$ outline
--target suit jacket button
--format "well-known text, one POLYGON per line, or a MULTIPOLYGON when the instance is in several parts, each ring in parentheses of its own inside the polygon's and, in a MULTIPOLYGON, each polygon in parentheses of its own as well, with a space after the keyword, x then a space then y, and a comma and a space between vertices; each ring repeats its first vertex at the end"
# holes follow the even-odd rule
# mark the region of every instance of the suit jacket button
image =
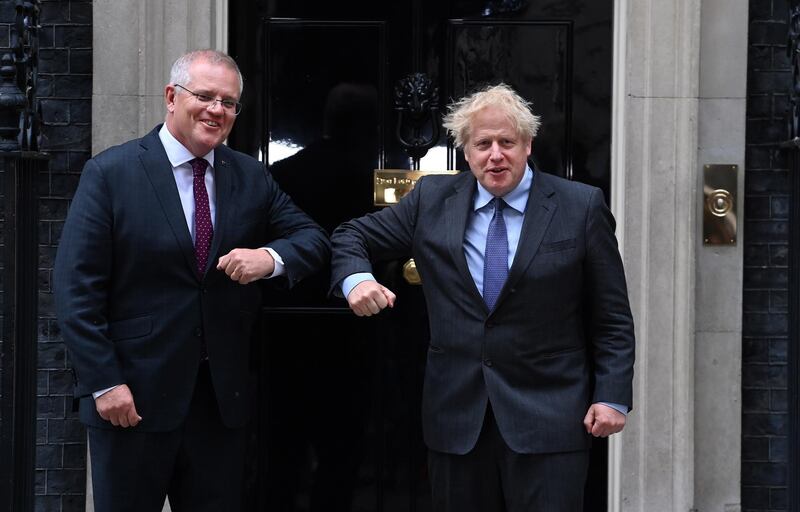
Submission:
POLYGON ((495 325, 495 323, 491 321, 487 321, 486 323, 486 327, 489 328, 493 328, 495 325))
POLYGON ((203 333, 203 332, 202 328, 198 327, 197 327, 194 332, 195 336, 198 337, 202 337, 203 333))
POLYGON ((493 361, 490 359, 486 359, 485 358, 484 363, 487 367, 492 367, 493 365, 493 361))

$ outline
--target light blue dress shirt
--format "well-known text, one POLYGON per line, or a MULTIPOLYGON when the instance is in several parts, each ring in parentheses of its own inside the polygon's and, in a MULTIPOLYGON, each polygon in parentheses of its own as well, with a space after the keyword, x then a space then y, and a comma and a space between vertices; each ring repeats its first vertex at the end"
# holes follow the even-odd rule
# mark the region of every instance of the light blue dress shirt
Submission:
MULTIPOLYGON (((493 209, 489 204, 494 196, 478 182, 473 201, 472 212, 467 222, 464 240, 464 252, 470 273, 478 290, 483 294, 483 277, 484 253, 488 229, 493 213, 493 209)), ((533 183, 534 174, 531 168, 527 166, 523 177, 518 186, 502 198, 508 206, 502 210, 507 229, 509 253, 508 258, 508 265, 510 269, 517 251, 529 194, 533 183)), ((371 273, 356 273, 345 278, 342 283, 342 292, 346 298, 354 287, 361 282, 375 279, 371 273)), ((623 414, 627 414, 628 410, 627 406, 615 403, 599 402, 615 409, 623 414)))
MULTIPOLYGON (((483 294, 484 255, 488 230, 495 209, 489 204, 495 197, 478 182, 473 202, 472 212, 467 221, 464 240, 464 252, 470 273, 479 292, 483 294)), ((502 210, 508 237, 508 268, 510 269, 515 257, 522 228, 526 206, 533 179, 533 171, 527 167, 522 179, 516 188, 502 197, 508 206, 502 210)))

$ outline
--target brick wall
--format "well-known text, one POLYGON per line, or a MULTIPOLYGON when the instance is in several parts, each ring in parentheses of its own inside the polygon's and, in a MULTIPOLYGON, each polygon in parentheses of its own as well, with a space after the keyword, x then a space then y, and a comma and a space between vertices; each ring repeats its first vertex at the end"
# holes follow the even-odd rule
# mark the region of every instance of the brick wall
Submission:
POLYGON ((744 229, 743 354, 742 383, 743 387, 742 448, 742 504, 745 511, 787 511, 787 364, 788 318, 787 310, 789 185, 786 154, 776 148, 776 143, 787 138, 786 115, 791 78, 790 63, 786 54, 788 2, 784 0, 750 0, 749 46, 744 229))
MULTIPOLYGON (((84 429, 72 411, 72 379, 65 352, 56 323, 51 290, 52 268, 57 244, 70 199, 77 185, 83 164, 91 153, 92 27, 92 1, 64 0, 46 1, 42 3, 38 97, 42 99, 43 129, 42 149, 52 155, 49 170, 38 177, 39 209, 39 340, 37 386, 36 465, 36 511, 60 512, 81 511, 85 509, 86 438, 84 429)), ((4 0, 0 5, 0 46, 6 50, 9 45, 9 28, 15 17, 14 2, 4 0)))

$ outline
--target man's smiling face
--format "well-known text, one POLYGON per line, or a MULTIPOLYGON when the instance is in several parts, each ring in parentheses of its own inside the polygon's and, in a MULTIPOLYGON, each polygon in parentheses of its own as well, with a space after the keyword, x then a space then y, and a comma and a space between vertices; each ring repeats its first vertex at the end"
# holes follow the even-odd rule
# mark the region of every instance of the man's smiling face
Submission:
POLYGON ((497 197, 501 197, 512 191, 520 183, 527 165, 527 159, 531 152, 531 139, 525 139, 518 134, 508 116, 500 109, 493 107, 487 107, 474 114, 470 123, 468 140, 464 146, 464 154, 472 172, 485 189, 497 197))
MULTIPOLYGON (((207 107, 200 104, 192 94, 180 88, 176 88, 173 83, 166 86, 165 94, 168 112, 166 122, 169 132, 196 157, 202 157, 226 140, 236 119, 234 112, 226 110, 217 100, 207 107)), ((189 70, 190 82, 186 84, 180 84, 195 93, 206 95, 218 99, 229 99, 237 102, 240 96, 238 75, 235 70, 224 64, 213 64, 202 58, 199 58, 190 64, 189 70)))

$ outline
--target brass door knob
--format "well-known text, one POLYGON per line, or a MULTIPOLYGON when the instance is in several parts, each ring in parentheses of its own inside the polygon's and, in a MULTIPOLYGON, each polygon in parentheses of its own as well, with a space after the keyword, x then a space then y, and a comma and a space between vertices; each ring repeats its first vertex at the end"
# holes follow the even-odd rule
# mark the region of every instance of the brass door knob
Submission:
POLYGON ((414 285, 421 285, 421 278, 417 270, 415 261, 411 257, 403 266, 403 277, 409 284, 414 285))

